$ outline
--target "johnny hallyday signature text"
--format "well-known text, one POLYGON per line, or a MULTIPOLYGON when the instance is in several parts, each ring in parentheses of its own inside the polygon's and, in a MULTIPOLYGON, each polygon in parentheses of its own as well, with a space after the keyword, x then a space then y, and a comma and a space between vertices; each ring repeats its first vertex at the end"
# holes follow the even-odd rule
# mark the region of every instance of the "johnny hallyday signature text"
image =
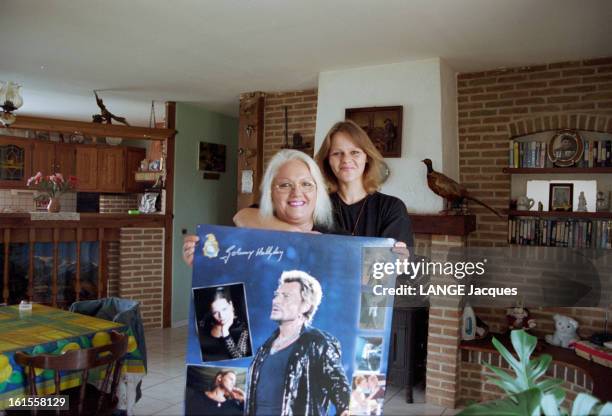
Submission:
POLYGON ((225 250, 225 254, 219 257, 226 265, 232 257, 236 257, 245 256, 249 261, 253 257, 265 256, 269 259, 274 259, 275 257, 277 262, 281 261, 281 260, 285 252, 277 246, 260 247, 256 249, 250 250, 244 250, 240 247, 233 245, 225 250))

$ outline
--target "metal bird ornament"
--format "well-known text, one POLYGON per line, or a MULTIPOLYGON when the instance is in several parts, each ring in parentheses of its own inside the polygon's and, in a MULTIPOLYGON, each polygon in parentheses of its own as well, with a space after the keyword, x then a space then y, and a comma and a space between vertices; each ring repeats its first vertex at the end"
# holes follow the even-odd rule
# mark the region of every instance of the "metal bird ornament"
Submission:
POLYGON ((492 212, 500 218, 503 218, 499 212, 485 203, 470 195, 468 190, 462 185, 443 174, 434 170, 430 159, 425 159, 421 161, 427 166, 427 180, 429 188, 436 194, 447 200, 455 210, 459 210, 465 200, 471 200, 483 206, 492 212))
POLYGON ((96 102, 101 111, 101 114, 96 114, 92 116, 93 122, 99 123, 103 123, 112 124, 112 120, 119 122, 126 125, 126 126, 130 126, 126 119, 124 117, 120 117, 116 116, 109 111, 106 107, 102 100, 98 95, 96 90, 94 90, 95 98, 96 98, 96 102))

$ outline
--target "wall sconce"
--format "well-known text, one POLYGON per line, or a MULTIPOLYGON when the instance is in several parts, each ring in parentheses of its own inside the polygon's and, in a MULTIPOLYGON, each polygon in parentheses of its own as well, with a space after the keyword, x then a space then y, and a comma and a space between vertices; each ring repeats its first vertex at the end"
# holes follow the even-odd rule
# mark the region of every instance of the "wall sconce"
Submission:
POLYGON ((2 107, 3 111, 0 115, 0 120, 6 127, 15 122, 16 116, 12 113, 23 105, 23 100, 20 93, 21 86, 11 81, 6 82, 2 82, 0 89, 0 107, 2 107))

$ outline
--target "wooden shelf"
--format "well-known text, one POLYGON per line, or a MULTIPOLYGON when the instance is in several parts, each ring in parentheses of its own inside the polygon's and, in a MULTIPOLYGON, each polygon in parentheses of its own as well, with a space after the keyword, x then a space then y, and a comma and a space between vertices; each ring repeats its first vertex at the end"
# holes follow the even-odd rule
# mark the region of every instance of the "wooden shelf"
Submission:
POLYGON ((11 126, 11 128, 48 131, 72 133, 79 132, 80 134, 97 137, 106 137, 106 136, 137 139, 164 140, 175 135, 176 131, 174 129, 158 128, 150 128, 131 126, 87 122, 36 117, 18 115, 17 120, 11 126))
POLYGON ((465 236, 476 230, 476 219, 475 215, 451 215, 429 214, 423 214, 409 213, 412 224, 413 233, 418 234, 452 235, 457 236, 465 236))
POLYGON ((612 219, 612 212, 577 212, 547 211, 525 211, 511 210, 508 214, 509 217, 515 217, 519 216, 528 217, 559 218, 588 219, 612 219))
POLYGON ((135 181, 138 182, 156 182, 160 176, 163 176, 163 171, 137 171, 134 173, 135 177, 135 181))
POLYGON ((503 168, 503 172, 510 174, 541 174, 562 173, 585 174, 601 174, 612 173, 612 167, 581 168, 574 168, 570 167, 560 168, 562 167, 554 168, 507 168, 503 168))

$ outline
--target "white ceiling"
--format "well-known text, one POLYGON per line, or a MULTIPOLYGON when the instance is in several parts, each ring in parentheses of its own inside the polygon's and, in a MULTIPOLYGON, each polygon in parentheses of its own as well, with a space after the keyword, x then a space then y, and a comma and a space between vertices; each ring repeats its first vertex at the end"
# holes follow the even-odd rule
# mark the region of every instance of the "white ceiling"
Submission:
POLYGON ((491 69, 612 55, 612 0, 173 0, 3 0, 0 5, 0 80, 13 80, 22 84, 25 103, 20 113, 25 114, 88 120, 98 111, 91 91, 97 88, 110 111, 126 117, 134 125, 148 125, 151 99, 158 101, 158 114, 162 114, 162 102, 168 100, 194 102, 224 114, 237 115, 239 93, 251 91, 283 91, 316 87, 319 71, 441 57, 459 72, 491 69))

